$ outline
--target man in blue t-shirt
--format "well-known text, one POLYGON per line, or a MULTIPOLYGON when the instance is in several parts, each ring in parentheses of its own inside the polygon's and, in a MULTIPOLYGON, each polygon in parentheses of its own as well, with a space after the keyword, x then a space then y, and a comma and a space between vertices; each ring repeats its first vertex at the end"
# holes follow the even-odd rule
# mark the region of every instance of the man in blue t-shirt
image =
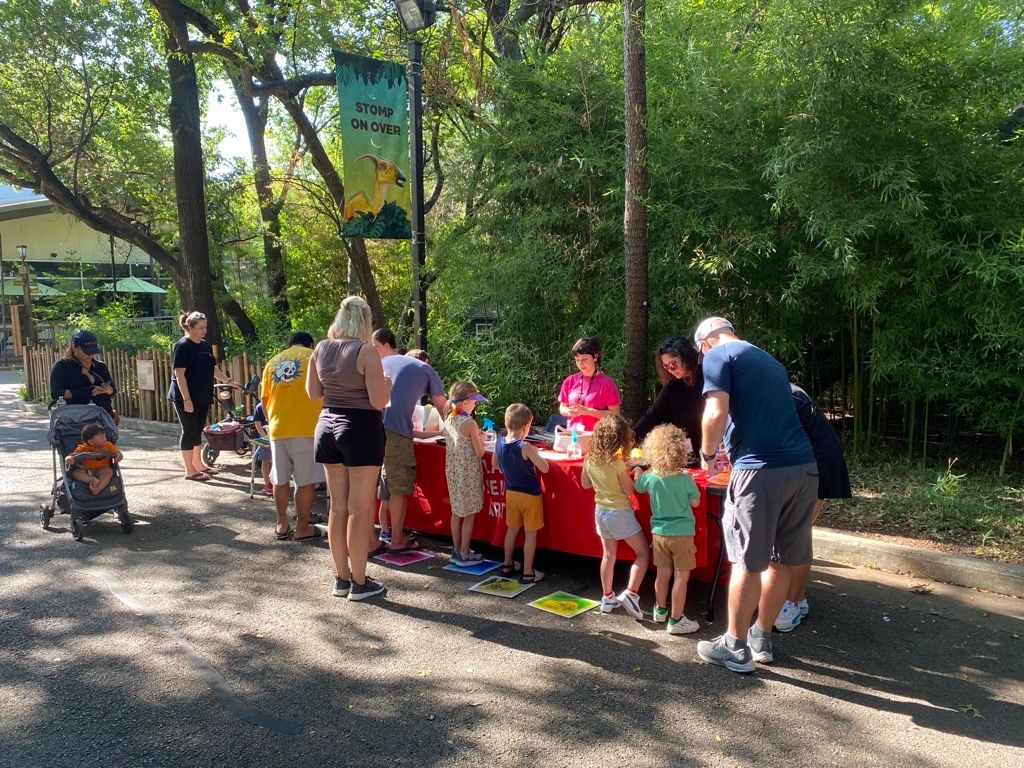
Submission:
POLYGON ((712 463, 723 437, 732 467, 722 521, 726 550, 733 567, 729 589, 729 625, 726 635, 697 644, 699 657, 738 672, 753 672, 756 662, 769 663, 773 660, 770 636, 772 626, 785 599, 793 569, 811 562, 811 518, 817 495, 818 475, 812 448, 798 418, 785 368, 769 354, 736 336, 732 324, 723 317, 709 317, 698 326, 693 339, 703 357, 705 409, 702 421, 701 461, 706 470, 712 463), (750 625, 755 607, 758 611, 757 623, 750 625))
POLYGON ((392 537, 387 550, 399 553, 417 546, 413 540, 407 539, 403 526, 405 517, 406 496, 414 491, 416 464, 413 446, 412 421, 415 407, 424 395, 429 396, 440 414, 445 412, 447 401, 441 380, 432 367, 413 357, 399 354, 395 349, 396 341, 393 333, 387 329, 379 329, 373 333, 372 342, 381 358, 384 373, 391 381, 391 399, 382 414, 385 433, 384 478, 389 497, 392 537))

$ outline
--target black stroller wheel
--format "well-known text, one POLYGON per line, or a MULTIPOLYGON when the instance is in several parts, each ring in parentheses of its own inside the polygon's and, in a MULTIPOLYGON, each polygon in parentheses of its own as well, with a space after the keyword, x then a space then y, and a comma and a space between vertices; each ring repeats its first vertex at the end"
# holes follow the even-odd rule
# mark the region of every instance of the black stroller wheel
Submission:
POLYGON ((202 449, 201 457, 206 466, 214 466, 220 453, 220 451, 211 447, 209 443, 204 443, 202 449))
POLYGON ((44 530, 47 530, 52 516, 52 510, 47 504, 40 504, 39 515, 41 525, 44 530))
POLYGON ((134 522, 128 511, 127 504, 122 504, 117 510, 117 514, 121 527, 123 533, 129 534, 133 531, 134 522))
POLYGON ((72 535, 75 541, 81 541, 84 536, 84 528, 83 521, 76 515, 72 515, 71 528, 72 535))

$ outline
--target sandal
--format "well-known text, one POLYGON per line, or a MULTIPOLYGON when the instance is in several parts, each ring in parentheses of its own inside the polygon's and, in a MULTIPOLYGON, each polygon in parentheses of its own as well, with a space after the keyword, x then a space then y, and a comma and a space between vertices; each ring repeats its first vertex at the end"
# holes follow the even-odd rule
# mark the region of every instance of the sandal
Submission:
POLYGON ((405 545, 401 547, 395 547, 388 544, 388 554, 400 554, 419 550, 421 546, 418 541, 411 537, 406 539, 405 545))
POLYGON ((322 538, 322 534, 320 530, 314 527, 313 529, 313 533, 307 536, 297 537, 293 535, 292 540, 296 542, 302 542, 314 540, 322 538))
POLYGON ((293 532, 290 526, 287 531, 283 533, 279 532, 275 529, 275 538, 280 541, 286 540, 292 537, 293 532))
POLYGON ((204 482, 211 480, 211 476, 203 472, 199 472, 191 475, 186 475, 185 479, 193 481, 204 482))
POLYGON ((544 578, 545 574, 538 569, 534 569, 534 573, 526 574, 525 573, 519 578, 520 583, 527 584, 531 584, 539 582, 544 578))
POLYGON ((212 467, 205 468, 202 472, 210 476, 216 475, 220 473, 220 470, 212 467))
POLYGON ((513 575, 518 571, 521 566, 517 561, 512 564, 502 564, 500 573, 503 576, 509 577, 513 575))

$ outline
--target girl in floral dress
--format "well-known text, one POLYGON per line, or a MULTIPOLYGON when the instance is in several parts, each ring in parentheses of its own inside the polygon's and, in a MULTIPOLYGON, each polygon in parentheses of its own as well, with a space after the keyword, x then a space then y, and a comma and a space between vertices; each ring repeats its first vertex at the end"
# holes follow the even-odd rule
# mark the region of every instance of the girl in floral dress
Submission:
POLYGON ((472 415, 478 402, 487 402, 472 381, 458 381, 450 388, 448 413, 443 424, 447 447, 446 456, 446 475, 452 512, 451 525, 453 545, 452 562, 458 566, 473 566, 483 559, 482 555, 469 550, 475 514, 483 507, 483 475, 481 460, 485 452, 483 435, 472 415))

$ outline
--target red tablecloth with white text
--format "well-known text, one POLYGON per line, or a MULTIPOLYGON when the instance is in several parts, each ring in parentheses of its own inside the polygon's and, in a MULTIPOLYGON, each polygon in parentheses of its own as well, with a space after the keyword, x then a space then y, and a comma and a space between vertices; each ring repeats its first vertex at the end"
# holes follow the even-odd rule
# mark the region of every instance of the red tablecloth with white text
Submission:
MULTIPOLYGON (((580 484, 582 461, 549 460, 549 471, 541 476, 545 526, 538 534, 538 546, 546 549, 600 558, 603 548, 594 527, 594 493, 580 484)), ((445 447, 435 443, 418 442, 414 445, 417 464, 417 476, 414 494, 408 497, 405 525, 431 535, 449 537, 451 512, 445 475, 445 447)), ((707 480, 704 471, 692 470, 691 474, 701 494, 700 504, 694 511, 696 526, 697 567, 691 577, 706 581, 712 580, 721 544, 717 526, 708 519, 708 504, 712 505, 711 513, 718 516, 720 500, 707 494, 707 480)), ((475 516, 473 539, 501 546, 506 535, 504 475, 491 463, 492 453, 483 457, 485 494, 484 508, 475 516)), ((647 494, 637 494, 631 500, 638 519, 649 539, 651 513, 647 494)), ((624 543, 619 543, 619 559, 633 560, 632 550, 624 543)))

